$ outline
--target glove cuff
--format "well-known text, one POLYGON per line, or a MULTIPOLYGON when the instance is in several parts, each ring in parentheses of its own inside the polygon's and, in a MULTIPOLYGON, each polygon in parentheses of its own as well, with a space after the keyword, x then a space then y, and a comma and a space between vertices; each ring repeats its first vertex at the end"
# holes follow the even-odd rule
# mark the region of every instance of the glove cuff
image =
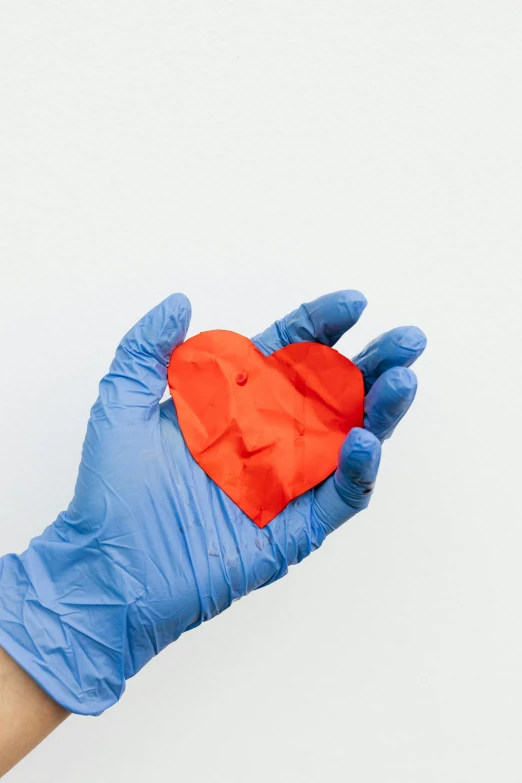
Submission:
MULTIPOLYGON (((29 550, 20 556, 10 554, 0 558, 0 646, 58 703, 70 712, 87 715, 98 715, 119 700, 125 687, 121 648, 111 646, 111 640, 93 638, 100 607, 78 606, 73 599, 67 604, 67 596, 56 597, 57 586, 51 575, 44 574, 45 563, 42 557, 47 546, 58 546, 47 541, 36 555, 32 547, 40 539, 34 539, 29 550)), ((117 624, 117 612, 112 613, 117 624)), ((124 646, 122 633, 120 647, 124 646)))

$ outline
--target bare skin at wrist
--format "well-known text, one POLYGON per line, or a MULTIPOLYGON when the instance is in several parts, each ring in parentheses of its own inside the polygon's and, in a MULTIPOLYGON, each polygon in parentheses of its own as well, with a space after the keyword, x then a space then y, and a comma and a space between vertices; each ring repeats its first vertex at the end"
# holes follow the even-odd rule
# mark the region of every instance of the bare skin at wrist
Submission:
POLYGON ((0 778, 30 752, 61 723, 71 714, 51 698, 4 650, 0 647, 0 778))

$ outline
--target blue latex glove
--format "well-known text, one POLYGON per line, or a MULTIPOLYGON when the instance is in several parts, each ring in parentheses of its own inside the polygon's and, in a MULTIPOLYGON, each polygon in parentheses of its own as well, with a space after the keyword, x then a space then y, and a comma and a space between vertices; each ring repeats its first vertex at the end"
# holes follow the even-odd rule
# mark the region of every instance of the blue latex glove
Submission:
MULTIPOLYGON (((364 374, 367 389, 365 429, 353 429, 342 446, 337 472, 319 486, 294 500, 267 526, 260 530, 204 473, 190 455, 178 427, 175 408, 171 400, 159 405, 166 388, 167 365, 172 350, 184 340, 190 319, 190 304, 183 295, 174 294, 151 311, 123 338, 107 376, 101 381, 99 397, 91 411, 74 498, 69 507, 19 556, 11 554, 0 559, 0 645, 59 703, 74 713, 98 714, 121 698, 126 680, 179 635, 224 610, 236 599, 285 575, 289 565, 297 563, 322 544, 327 534, 368 505, 378 469, 382 439, 388 437, 415 397, 416 377, 407 368, 425 348, 424 334, 413 326, 396 329, 381 336, 354 359, 364 374)), ((340 291, 303 306, 253 339, 266 355, 291 342, 306 340, 333 345, 358 319, 367 302, 357 291, 340 291)))

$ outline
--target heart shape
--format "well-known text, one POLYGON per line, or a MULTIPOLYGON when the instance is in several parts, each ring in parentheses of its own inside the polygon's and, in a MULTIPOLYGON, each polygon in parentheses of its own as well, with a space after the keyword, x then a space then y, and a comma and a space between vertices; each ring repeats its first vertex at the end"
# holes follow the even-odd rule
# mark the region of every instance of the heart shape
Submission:
POLYGON ((332 348, 318 343, 304 342, 287 345, 266 358, 249 339, 230 331, 212 330, 195 335, 173 351, 168 370, 168 381, 183 436, 192 456, 210 478, 260 527, 264 527, 292 500, 327 478, 336 468, 339 449, 347 433, 355 426, 363 427, 364 405, 364 386, 362 374, 356 365, 332 348))

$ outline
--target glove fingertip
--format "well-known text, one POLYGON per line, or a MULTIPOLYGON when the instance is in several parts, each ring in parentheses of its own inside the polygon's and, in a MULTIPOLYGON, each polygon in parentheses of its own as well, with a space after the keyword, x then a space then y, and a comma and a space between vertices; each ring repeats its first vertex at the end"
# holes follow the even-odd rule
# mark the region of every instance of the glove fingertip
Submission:
MULTIPOLYGON (((157 309, 157 320, 159 331, 156 341, 156 350, 163 361, 167 362, 173 349, 183 342, 186 336, 190 323, 192 312, 190 300, 183 293, 173 293, 162 302, 157 309)), ((152 338, 150 349, 154 351, 152 338)), ((153 337, 154 327, 152 327, 151 337, 153 337)), ((156 313, 152 310, 153 320, 156 313)))
POLYGON ((334 478, 336 487, 341 497, 352 505, 354 497, 363 494, 368 494, 373 488, 379 466, 381 455, 381 443, 375 435, 367 430, 360 428, 353 428, 342 445, 339 457, 339 465, 334 478))
POLYGON ((192 311, 191 302, 185 294, 176 292, 172 294, 164 300, 163 305, 166 311, 169 315, 170 320, 178 326, 186 331, 190 322, 192 311))
POLYGON ((427 344, 427 338, 423 330, 416 326, 399 327, 399 333, 396 338, 396 343, 406 349, 419 356, 424 350, 427 344))
POLYGON ((327 535, 359 512, 368 506, 376 478, 381 454, 381 444, 373 434, 362 428, 354 428, 349 433, 340 450, 338 468, 334 474, 315 490, 314 511, 327 535))
POLYGON ((410 368, 404 367, 394 367, 383 374, 387 384, 400 398, 411 400, 416 394, 418 383, 416 374, 410 368))

